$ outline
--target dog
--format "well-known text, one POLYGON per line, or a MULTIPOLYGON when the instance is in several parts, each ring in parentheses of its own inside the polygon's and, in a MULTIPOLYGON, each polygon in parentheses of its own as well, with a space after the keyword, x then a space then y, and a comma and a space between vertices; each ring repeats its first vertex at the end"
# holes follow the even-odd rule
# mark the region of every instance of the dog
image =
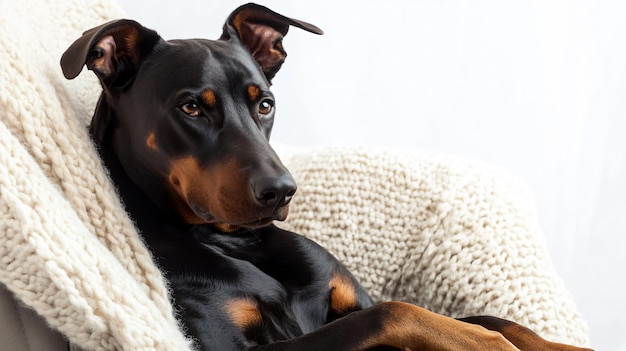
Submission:
POLYGON ((294 180, 268 142, 275 116, 275 98, 270 89, 271 81, 286 59, 282 40, 291 26, 316 34, 323 34, 317 26, 281 15, 257 4, 247 4, 236 9, 227 19, 220 39, 164 40, 157 33, 131 20, 116 20, 87 31, 69 47, 60 60, 65 78, 74 79, 85 66, 96 74, 103 88, 89 130, 124 204, 168 282, 172 293, 172 300, 187 333, 201 350, 480 350, 511 351, 516 350, 573 351, 581 348, 546 341, 525 327, 509 321, 485 315, 456 320, 401 301, 375 304, 349 271, 328 252, 306 237, 277 228, 272 222, 284 220, 296 188, 294 180))

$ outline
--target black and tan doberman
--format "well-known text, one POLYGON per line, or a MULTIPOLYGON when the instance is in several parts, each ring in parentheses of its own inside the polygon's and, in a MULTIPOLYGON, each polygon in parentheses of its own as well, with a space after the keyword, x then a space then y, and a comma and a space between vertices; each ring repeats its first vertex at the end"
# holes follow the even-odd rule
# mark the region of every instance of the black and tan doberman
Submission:
POLYGON ((414 305, 400 302, 375 304, 346 268, 319 245, 297 234, 278 229, 272 222, 286 218, 290 201, 296 190, 295 181, 268 143, 275 115, 275 99, 270 89, 270 82, 287 56, 281 41, 291 25, 319 35, 322 31, 311 24, 285 17, 259 5, 247 4, 235 10, 226 21, 220 40, 164 40, 155 32, 131 20, 117 20, 87 31, 68 48, 60 62, 67 79, 75 78, 85 65, 97 75, 104 88, 89 129, 125 205, 171 286, 172 300, 189 336, 193 337, 201 350, 501 350, 581 350, 575 347, 548 342, 520 325, 493 317, 474 317, 458 320, 436 314, 414 305))

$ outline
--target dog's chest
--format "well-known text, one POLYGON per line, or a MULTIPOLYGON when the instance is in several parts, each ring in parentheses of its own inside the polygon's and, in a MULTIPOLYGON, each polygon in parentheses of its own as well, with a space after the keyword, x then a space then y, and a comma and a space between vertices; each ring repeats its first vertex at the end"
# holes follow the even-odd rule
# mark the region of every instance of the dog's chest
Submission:
MULTIPOLYGON (((301 251, 293 241, 284 242, 268 241, 253 236, 241 238, 212 236, 196 236, 198 248, 187 251, 185 260, 180 262, 178 269, 169 271, 168 275, 175 300, 184 305, 186 310, 192 310, 190 315, 200 315, 198 322, 206 323, 229 324, 234 334, 240 333, 247 339, 261 344, 293 337, 312 331, 325 324, 328 316, 327 303, 330 291, 326 277, 312 276, 310 271, 317 271, 307 257, 296 254, 301 251)), ((197 321, 186 318, 186 324, 193 324, 197 321)))

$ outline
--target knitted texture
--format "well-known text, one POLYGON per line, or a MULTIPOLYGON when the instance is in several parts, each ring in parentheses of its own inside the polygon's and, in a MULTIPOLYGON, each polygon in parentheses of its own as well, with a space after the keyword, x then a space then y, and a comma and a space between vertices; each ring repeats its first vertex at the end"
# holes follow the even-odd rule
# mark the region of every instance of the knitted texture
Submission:
MULTIPOLYGON (((62 52, 85 30, 122 15, 111 0, 64 0, 0 1, 0 125, 0 282, 72 341, 87 350, 191 350, 192 346, 182 333, 169 302, 166 284, 120 203, 85 129, 101 88, 89 71, 71 82, 63 79, 58 62, 62 52)), ((586 345, 586 329, 567 291, 551 267, 526 188, 508 174, 485 166, 428 153, 408 155, 363 149, 326 149, 291 153, 285 160, 301 186, 293 203, 290 220, 281 225, 313 237, 344 261, 377 300, 401 299, 421 305, 452 316, 487 313, 517 320, 556 340, 586 345)))
POLYGON ((503 170, 467 160, 426 152, 403 153, 365 148, 347 148, 343 147, 283 153, 285 162, 299 185, 288 220, 278 226, 304 234, 321 243, 347 265, 376 300, 399 300, 412 302, 436 312, 455 317, 488 314, 510 319, 531 327, 541 335, 552 340, 582 345, 588 345, 587 328, 570 295, 553 269, 534 210, 534 200, 526 184, 503 170))
POLYGON ((65 1, 28 0, 19 2, 7 1, 0 2, 0 138, 0 281, 72 341, 86 349, 121 350, 190 350, 190 344, 179 330, 162 276, 122 208, 86 131, 86 121, 92 114, 100 87, 90 72, 74 82, 65 81, 60 70, 59 59, 63 51, 85 30, 120 16, 121 12, 112 2, 95 0, 65 1))

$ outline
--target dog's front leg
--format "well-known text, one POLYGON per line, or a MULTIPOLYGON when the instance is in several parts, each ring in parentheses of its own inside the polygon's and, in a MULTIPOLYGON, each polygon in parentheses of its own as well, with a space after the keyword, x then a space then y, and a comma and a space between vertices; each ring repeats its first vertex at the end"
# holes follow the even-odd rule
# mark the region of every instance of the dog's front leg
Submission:
POLYGON ((553 350, 564 351, 592 351, 591 349, 585 348, 580 348, 573 346, 551 342, 542 338, 531 330, 521 325, 511 321, 491 316, 476 316, 472 317, 462 318, 459 320, 466 322, 480 325, 488 329, 499 332, 515 345, 522 350, 526 350, 549 351, 553 350))
POLYGON ((325 351, 329 350, 346 351, 380 349, 455 351, 461 350, 474 351, 520 351, 501 334, 478 325, 470 324, 437 314, 411 304, 396 302, 388 302, 379 304, 363 310, 355 312, 326 325, 313 332, 294 339, 259 347, 258 351, 267 351, 274 350, 279 351, 294 350, 325 351))

